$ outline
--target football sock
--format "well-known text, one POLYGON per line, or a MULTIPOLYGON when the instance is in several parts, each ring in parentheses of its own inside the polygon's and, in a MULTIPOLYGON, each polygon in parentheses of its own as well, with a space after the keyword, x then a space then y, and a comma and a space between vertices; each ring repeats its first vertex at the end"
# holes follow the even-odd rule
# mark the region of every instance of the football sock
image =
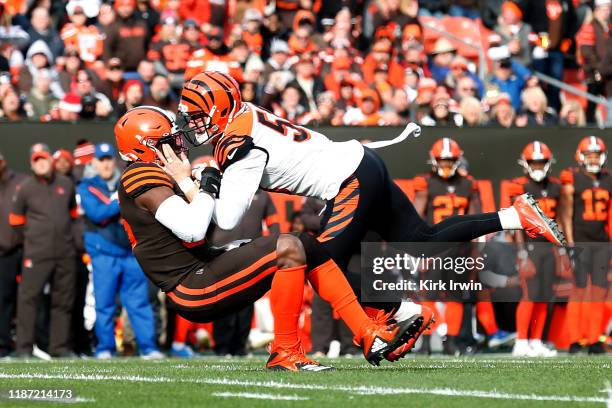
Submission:
POLYGON ((498 213, 493 212, 480 214, 451 216, 436 224, 432 225, 422 222, 416 229, 405 232, 397 241, 410 242, 466 242, 478 238, 482 236, 502 230, 498 213))
POLYGON ((173 349, 177 349, 179 350, 184 348, 185 347, 185 343, 183 342, 179 342, 173 341, 172 343, 172 347, 173 349))
POLYGON ((447 334, 450 336, 456 336, 459 334, 463 317, 463 304, 459 302, 446 302, 445 318, 447 325, 447 334))
POLYGON ((272 282, 270 292, 270 301, 272 314, 274 318, 274 345, 288 349, 296 347, 299 343, 298 332, 298 324, 303 298, 305 279, 305 265, 295 267, 280 269, 275 273, 272 282))
POLYGON ((517 340, 528 340, 529 328, 531 322, 531 318, 534 306, 534 302, 523 300, 520 301, 516 310, 516 318, 517 340))
POLYGON ((392 317, 399 322, 407 320, 416 314, 420 314, 422 310, 421 305, 415 303, 410 301, 402 301, 399 307, 392 317))
POLYGON ((570 300, 567 305, 566 320, 569 332, 569 344, 578 342, 583 339, 583 334, 581 318, 581 313, 584 303, 584 296, 585 288, 574 288, 574 292, 571 296, 570 300))
POLYGON ((547 315, 547 304, 543 302, 534 302, 533 309, 531 321, 531 330, 530 339, 536 339, 541 340, 543 333, 547 315))
POLYGON ((491 302, 476 302, 476 311, 477 317, 484 329, 487 335, 491 335, 498 331, 499 329, 496 322, 493 306, 491 302))
POLYGON ((330 259, 324 263, 309 271, 306 276, 315 291, 322 299, 330 303, 333 309, 345 323, 354 335, 358 335, 366 325, 371 324, 370 320, 358 302, 356 297, 352 289, 348 283, 344 275, 334 261, 330 259))
POLYGON ((603 318, 605 305, 602 299, 605 299, 606 289, 592 284, 591 289, 591 296, 589 320, 588 333, 588 341, 590 345, 598 342, 602 334, 601 329, 601 322, 603 318))
POLYGON ((175 322, 175 331, 173 341, 179 343, 185 343, 187 338, 188 333, 194 324, 193 323, 177 314, 175 322))
POLYGON ((517 210, 513 206, 508 208, 502 209, 498 211, 499 218, 501 226, 502 226, 503 230, 518 230, 523 229, 517 210))

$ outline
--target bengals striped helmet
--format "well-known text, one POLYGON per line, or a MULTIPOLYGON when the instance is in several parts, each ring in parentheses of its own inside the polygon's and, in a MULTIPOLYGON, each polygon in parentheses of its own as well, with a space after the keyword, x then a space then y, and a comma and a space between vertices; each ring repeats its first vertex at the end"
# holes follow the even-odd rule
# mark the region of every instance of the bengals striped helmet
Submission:
POLYGON ((207 71, 196 75, 183 86, 179 107, 177 122, 186 139, 195 146, 203 144, 224 133, 227 126, 240 111, 243 106, 239 89, 237 82, 229 75, 214 71, 207 71))
POLYGON ((576 161, 585 168, 588 173, 599 173, 606 162, 607 156, 607 149, 602 139, 594 136, 587 136, 580 141, 576 153, 576 161))
POLYGON ((434 143, 429 153, 430 158, 429 162, 432 166, 432 171, 445 180, 454 176, 461 163, 460 160, 462 157, 463 153, 457 142, 450 138, 441 138, 434 143))
POLYGON ((114 130, 117 147, 122 159, 128 161, 156 162, 158 158, 156 152, 161 149, 162 144, 169 144, 177 155, 188 150, 181 136, 181 132, 177 129, 173 120, 167 112, 155 106, 140 106, 130 110, 121 117, 116 124, 114 130))
POLYGON ((540 182, 546 178, 554 161, 553 154, 549 147, 545 144, 537 140, 526 145, 523 150, 518 162, 523 168, 526 174, 528 174, 530 178, 536 182, 540 182))

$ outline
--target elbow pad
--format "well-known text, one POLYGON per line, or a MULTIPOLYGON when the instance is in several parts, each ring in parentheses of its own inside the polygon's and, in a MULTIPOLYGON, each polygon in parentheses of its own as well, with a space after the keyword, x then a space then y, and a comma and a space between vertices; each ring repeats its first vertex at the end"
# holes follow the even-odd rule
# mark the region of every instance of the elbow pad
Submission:
POLYGON ((199 192, 192 202, 188 203, 178 196, 174 195, 165 200, 158 208, 155 214, 155 218, 163 225, 172 231, 174 235, 183 241, 188 242, 194 242, 201 241, 205 237, 212 215, 214 209, 215 201, 210 195, 199 192))

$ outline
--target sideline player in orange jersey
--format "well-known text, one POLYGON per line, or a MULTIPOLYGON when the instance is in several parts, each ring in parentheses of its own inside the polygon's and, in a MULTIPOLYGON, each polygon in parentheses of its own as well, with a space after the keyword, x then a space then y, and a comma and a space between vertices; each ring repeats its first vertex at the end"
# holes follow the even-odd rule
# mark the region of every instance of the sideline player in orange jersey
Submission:
POLYGON ((317 241, 309 235, 269 234, 232 249, 215 248, 207 242, 206 237, 219 193, 221 176, 218 168, 209 165, 199 172, 199 187, 193 182, 191 165, 185 155, 187 149, 171 118, 162 109, 144 106, 132 109, 119 119, 115 127, 116 142, 122 158, 130 163, 122 174, 118 191, 121 214, 136 257, 146 275, 165 292, 179 314, 190 321, 199 322, 211 321, 252 304, 269 290, 274 323, 275 338, 266 367, 273 370, 320 371, 330 369, 304 356, 298 335, 298 322, 306 278, 323 299, 327 300, 355 335, 355 342, 361 346, 366 360, 375 365, 414 335, 422 327, 423 319, 419 314, 406 322, 389 323, 383 314, 376 320, 370 319, 362 309, 342 272, 317 241), (181 182, 172 181, 170 175, 181 182))
MULTIPOLYGON (((383 161, 370 147, 380 146, 380 141, 363 146, 356 140, 335 143, 322 134, 287 121, 251 103, 243 103, 237 83, 230 75, 213 71, 205 71, 194 76, 183 86, 177 121, 187 140, 195 146, 210 142, 214 147, 214 155, 223 173, 223 181, 213 215, 214 222, 224 229, 231 229, 237 224, 249 206, 252 198, 259 187, 269 190, 320 198, 327 201, 322 231, 317 239, 344 271, 351 255, 369 230, 377 231, 387 242, 464 242, 496 231, 523 229, 532 236, 542 235, 560 246, 565 240, 555 223, 543 214, 533 199, 527 195, 521 196, 512 207, 497 212, 449 217, 438 224, 430 225, 419 217, 410 201, 391 178, 383 161)), ((401 321, 414 315, 414 304, 409 301, 386 306, 395 321, 401 321)), ((399 139, 420 133, 420 128, 411 122, 399 139)), ((383 305, 377 303, 372 305, 379 308, 383 305)))
POLYGON ((570 353, 576 353, 582 350, 583 344, 587 345, 589 353, 600 354, 605 352, 605 347, 600 338, 602 334, 601 330, 605 307, 605 300, 608 289, 608 273, 611 254, 610 240, 612 224, 611 196, 612 192, 612 176, 606 166, 607 150, 603 140, 594 136, 589 136, 581 139, 576 152, 576 160, 579 166, 563 170, 560 176, 563 187, 560 205, 560 219, 570 245, 581 246, 582 253, 576 263, 574 274, 575 279, 573 293, 568 303, 567 320, 570 332, 570 353), (588 333, 582 333, 581 326, 583 321, 588 321, 588 333), (590 294, 587 288, 590 276, 590 294))

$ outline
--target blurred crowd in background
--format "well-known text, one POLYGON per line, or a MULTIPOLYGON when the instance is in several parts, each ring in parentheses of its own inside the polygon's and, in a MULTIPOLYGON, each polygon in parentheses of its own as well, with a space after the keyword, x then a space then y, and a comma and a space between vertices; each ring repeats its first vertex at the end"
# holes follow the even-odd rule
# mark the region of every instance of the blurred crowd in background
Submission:
POLYGON ((481 0, 249 0, 1 0, 0 5, 0 119, 4 121, 113 120, 137 105, 148 104, 175 111, 182 83, 201 70, 226 71, 239 81, 244 101, 256 103, 288 119, 304 125, 399 125, 410 120, 426 125, 461 126, 495 125, 504 127, 604 125, 611 117, 604 105, 591 102, 543 82, 532 74, 537 71, 597 96, 612 96, 612 40, 609 36, 610 0, 485 1, 481 0), (477 47, 457 41, 457 37, 477 47))

